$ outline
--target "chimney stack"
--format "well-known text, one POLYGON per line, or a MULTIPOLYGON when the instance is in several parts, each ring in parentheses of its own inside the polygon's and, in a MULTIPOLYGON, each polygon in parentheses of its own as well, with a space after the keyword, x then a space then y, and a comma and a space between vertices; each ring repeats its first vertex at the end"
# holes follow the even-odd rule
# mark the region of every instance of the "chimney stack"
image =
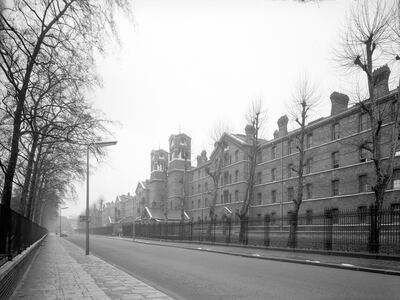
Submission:
POLYGON ((373 83, 375 95, 376 98, 379 98, 389 93, 388 80, 391 72, 389 67, 385 65, 373 71, 373 83))
POLYGON ((331 116, 338 114, 344 111, 348 108, 349 97, 345 94, 339 93, 335 91, 330 95, 331 103, 331 116))
POLYGON ((198 155, 197 158, 197 166, 199 166, 207 162, 208 161, 207 154, 207 153, 204 149, 201 153, 201 155, 198 155))
POLYGON ((245 126, 246 142, 248 143, 252 143, 254 137, 255 129, 253 125, 249 124, 245 126))
POLYGON ((278 131, 279 138, 280 137, 286 136, 288 132, 287 129, 288 119, 287 115, 284 115, 280 117, 277 122, 279 130, 278 131))
POLYGON ((197 167, 201 165, 202 163, 202 159, 200 155, 198 155, 197 158, 197 167))

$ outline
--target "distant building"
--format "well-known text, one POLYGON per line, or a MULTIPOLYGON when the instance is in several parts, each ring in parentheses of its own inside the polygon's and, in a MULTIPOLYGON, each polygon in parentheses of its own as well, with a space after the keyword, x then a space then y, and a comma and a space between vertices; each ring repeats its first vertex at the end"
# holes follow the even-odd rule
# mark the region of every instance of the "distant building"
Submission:
POLYGON ((113 201, 111 202, 107 202, 103 205, 102 212, 102 225, 105 226, 115 223, 116 218, 115 217, 115 205, 113 201))
POLYGON ((146 181, 142 181, 138 182, 135 192, 136 202, 134 205, 136 208, 137 213, 137 217, 139 217, 143 215, 147 206, 148 208, 150 204, 149 197, 149 191, 148 186, 149 182, 147 179, 146 181))
POLYGON ((129 193, 126 195, 119 195, 116 197, 115 204, 115 222, 118 222, 126 218, 130 217, 132 218, 134 214, 136 214, 137 213, 133 211, 133 203, 135 199, 136 198, 129 193))

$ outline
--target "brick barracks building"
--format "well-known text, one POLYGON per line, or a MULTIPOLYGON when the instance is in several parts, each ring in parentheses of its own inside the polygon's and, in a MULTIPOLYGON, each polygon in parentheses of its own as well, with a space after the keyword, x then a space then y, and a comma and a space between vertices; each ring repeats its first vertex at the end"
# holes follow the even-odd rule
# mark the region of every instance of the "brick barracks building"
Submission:
MULTIPOLYGON (((349 97, 334 91, 330 96, 331 104, 331 115, 309 123, 306 129, 306 142, 304 178, 304 194, 300 214, 318 214, 329 208, 334 210, 357 209, 363 212, 374 200, 374 195, 371 189, 375 177, 373 164, 368 153, 360 148, 361 143, 369 137, 369 119, 359 106, 348 107, 349 97)), ((209 159, 205 150, 198 156, 196 167, 191 166, 191 138, 183 133, 169 137, 169 152, 162 150, 152 150, 151 155, 151 175, 149 180, 137 183, 136 198, 140 200, 139 208, 142 219, 179 220, 183 217, 196 221, 209 219, 209 205, 212 198, 213 180, 205 171, 217 157, 215 148, 209 159)), ((286 115, 278 119, 278 127, 272 140, 260 140, 261 150, 257 158, 256 181, 254 188, 254 198, 249 213, 250 218, 260 218, 269 213, 272 222, 281 216, 286 216, 292 209, 292 199, 296 196, 297 180, 296 174, 291 168, 297 164, 298 156, 294 138, 300 133, 299 129, 291 132, 287 130, 288 119, 286 115)), ((240 209, 246 190, 249 166, 248 155, 250 149, 253 127, 247 124, 244 134, 224 133, 222 137, 227 146, 224 151, 224 164, 220 180, 216 210, 217 218, 231 215, 235 219, 235 212, 240 209)), ((374 71, 376 92, 384 109, 385 119, 383 126, 383 157, 389 154, 389 141, 393 119, 393 103, 397 98, 396 91, 388 92, 389 67, 385 66, 374 71)), ((396 158, 392 183, 385 193, 385 205, 391 205, 395 209, 400 209, 400 159, 396 158)), ((400 150, 396 155, 400 156, 400 150)))

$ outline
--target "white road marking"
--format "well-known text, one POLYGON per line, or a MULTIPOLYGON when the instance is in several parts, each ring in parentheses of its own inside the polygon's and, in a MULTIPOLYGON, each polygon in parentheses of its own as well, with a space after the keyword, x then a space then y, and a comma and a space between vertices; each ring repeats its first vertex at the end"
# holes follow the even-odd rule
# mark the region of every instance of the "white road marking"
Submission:
POLYGON ((315 263, 320 263, 320 261, 314 260, 306 260, 306 262, 315 263))
POLYGON ((354 267, 354 265, 345 263, 341 263, 342 266, 350 267, 354 267))

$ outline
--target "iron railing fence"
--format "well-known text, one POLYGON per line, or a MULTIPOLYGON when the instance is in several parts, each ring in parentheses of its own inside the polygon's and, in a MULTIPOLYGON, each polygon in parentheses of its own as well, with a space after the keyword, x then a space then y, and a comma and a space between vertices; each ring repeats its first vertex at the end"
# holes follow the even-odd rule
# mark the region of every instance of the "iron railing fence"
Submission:
POLYGON ((134 229, 134 236, 140 238, 159 239, 175 241, 192 241, 233 244, 240 244, 280 248, 293 247, 301 249, 308 249, 353 252, 367 252, 396 255, 400 255, 400 212, 396 206, 384 208, 379 212, 373 207, 362 209, 340 211, 336 209, 330 209, 321 214, 313 214, 297 215, 297 231, 293 229, 296 224, 294 216, 290 215, 279 218, 269 215, 261 217, 241 220, 233 216, 211 221, 200 220, 193 222, 160 222, 152 220, 135 224, 134 228, 132 223, 127 223, 104 227, 91 228, 89 233, 107 235, 123 234, 123 236, 132 237, 134 229), (296 244, 290 243, 289 236, 291 230, 295 233, 296 244))
POLYGON ((44 236, 47 232, 47 229, 42 227, 20 214, 10 209, 5 209, 0 203, 0 216, 1 220, 0 231, 0 265, 3 265, 6 261, 11 260, 17 255, 44 236))
MULTIPOLYGON (((297 219, 296 244, 292 245, 289 240, 289 232, 295 225, 295 219, 291 215, 275 219, 268 215, 254 219, 241 220, 227 217, 213 222, 200 220, 195 222, 183 223, 167 223, 159 222, 135 223, 135 236, 144 238, 189 241, 241 244, 281 248, 288 247, 295 247, 301 249, 308 249, 353 252, 367 252, 400 255, 400 212, 392 208, 382 208, 379 214, 375 208, 371 207, 371 209, 339 211, 335 209, 329 210, 322 214, 316 215, 309 214, 299 215, 297 219), (242 235, 239 234, 242 227, 242 235)), ((122 234, 126 236, 132 236, 132 224, 127 224, 123 227, 122 234)))

